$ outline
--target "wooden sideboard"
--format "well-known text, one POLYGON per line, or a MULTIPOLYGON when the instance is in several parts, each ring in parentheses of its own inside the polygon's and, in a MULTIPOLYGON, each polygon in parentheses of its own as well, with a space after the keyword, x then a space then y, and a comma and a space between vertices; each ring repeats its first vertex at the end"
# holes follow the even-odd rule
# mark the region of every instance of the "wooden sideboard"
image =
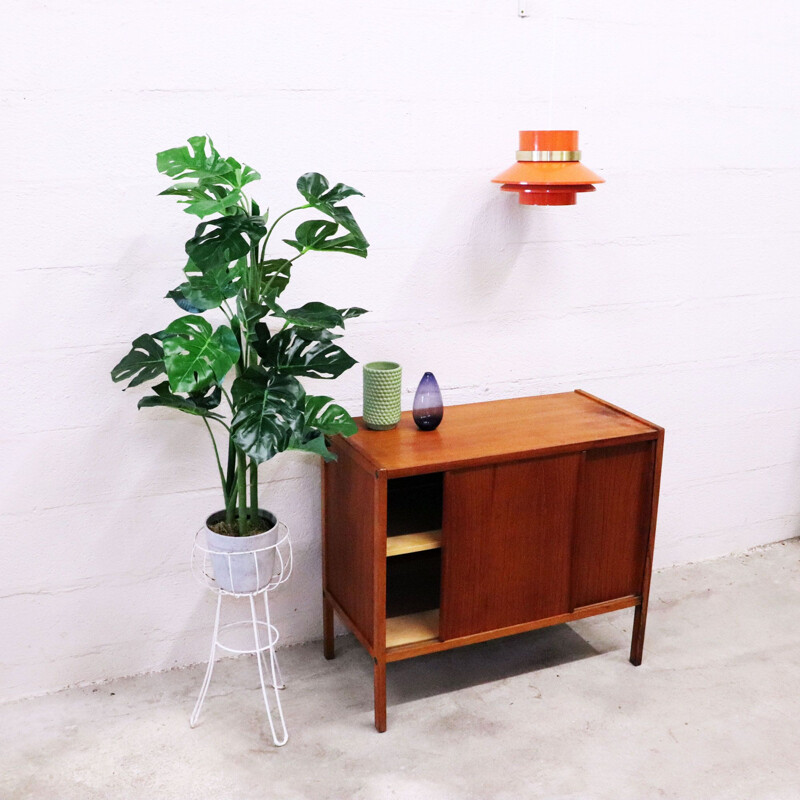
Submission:
POLYGON ((325 658, 334 658, 333 613, 337 613, 374 659, 375 725, 379 732, 386 729, 386 663, 630 607, 635 609, 630 661, 641 664, 654 541, 664 429, 579 390, 575 392, 447 407, 442 425, 434 432, 418 432, 408 411, 393 431, 369 431, 358 419, 359 431, 350 438, 334 437, 330 443, 339 460, 325 464, 323 486, 323 602, 325 658))

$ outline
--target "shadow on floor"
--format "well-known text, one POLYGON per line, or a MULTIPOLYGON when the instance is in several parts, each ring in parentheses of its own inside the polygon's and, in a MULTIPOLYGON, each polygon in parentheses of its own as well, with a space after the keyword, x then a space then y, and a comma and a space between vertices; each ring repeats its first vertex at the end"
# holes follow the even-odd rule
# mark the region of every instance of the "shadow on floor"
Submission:
POLYGON ((451 650, 392 663, 387 666, 387 701, 389 705, 397 705, 439 694, 490 683, 587 658, 601 653, 567 625, 559 625, 451 650))

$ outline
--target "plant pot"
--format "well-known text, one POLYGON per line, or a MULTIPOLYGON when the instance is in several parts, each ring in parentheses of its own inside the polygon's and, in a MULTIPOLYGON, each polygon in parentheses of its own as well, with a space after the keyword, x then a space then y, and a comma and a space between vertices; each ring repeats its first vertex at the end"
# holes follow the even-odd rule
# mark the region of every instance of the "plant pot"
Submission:
POLYGON ((206 522, 206 539, 215 581, 220 589, 233 594, 245 594, 259 591, 268 585, 273 578, 276 562, 276 547, 281 528, 275 516, 269 511, 259 509, 259 517, 269 528, 264 532, 242 537, 229 536, 217 533, 209 527, 225 519, 225 511, 219 511, 209 516, 206 522))

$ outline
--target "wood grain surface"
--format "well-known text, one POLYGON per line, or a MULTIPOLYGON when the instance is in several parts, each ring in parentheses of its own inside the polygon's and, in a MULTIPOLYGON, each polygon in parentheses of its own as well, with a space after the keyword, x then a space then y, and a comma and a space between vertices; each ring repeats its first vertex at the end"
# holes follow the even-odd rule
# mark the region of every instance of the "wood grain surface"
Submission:
MULTIPOLYGON (((374 522, 376 511, 378 485, 373 474, 362 469, 359 463, 344 449, 336 462, 326 464, 324 470, 324 564, 323 587, 346 612, 361 634, 371 645, 376 641, 374 613, 375 591, 375 568, 374 522)), ((385 546, 380 555, 385 559, 385 546)))
POLYGON ((580 453, 446 473, 443 537, 441 638, 456 638, 569 612, 570 591, 570 554, 580 453))
POLYGON ((606 443, 621 443, 655 438, 657 428, 580 392, 557 394, 446 407, 443 423, 433 432, 421 432, 416 427, 410 412, 405 412, 396 428, 389 431, 370 431, 358 420, 359 431, 346 440, 348 447, 356 451, 377 470, 385 470, 389 478, 452 468, 516 460, 529 455, 542 455, 583 448, 603 447, 606 443))
POLYGON ((586 451, 582 465, 573 543, 571 588, 572 608, 593 604, 628 595, 640 595, 643 589, 644 567, 649 538, 655 442, 586 451))

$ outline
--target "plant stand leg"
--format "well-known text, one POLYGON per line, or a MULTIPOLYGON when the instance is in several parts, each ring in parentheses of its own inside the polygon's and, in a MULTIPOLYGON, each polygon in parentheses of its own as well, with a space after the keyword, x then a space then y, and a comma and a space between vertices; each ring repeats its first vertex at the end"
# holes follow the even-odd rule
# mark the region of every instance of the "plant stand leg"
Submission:
POLYGON ((334 616, 333 607, 327 597, 323 594, 323 627, 324 657, 328 660, 332 660, 335 656, 334 633, 334 616))
POLYGON ((386 688, 386 662, 375 658, 374 663, 374 706, 375 726, 378 732, 385 732, 387 727, 386 688))
POLYGON ((647 610, 644 599, 643 603, 635 608, 632 638, 630 656, 629 660, 635 666, 639 666, 642 662, 647 610))
POLYGON ((257 655, 261 662, 264 673, 269 678, 270 672, 274 672, 274 677, 270 687, 279 690, 284 690, 286 687, 283 681, 276 653, 272 649, 269 662, 264 650, 260 650, 257 655), (274 671, 273 668, 273 660, 274 662, 274 671))
MULTIPOLYGON (((285 684, 283 680, 274 646, 270 651, 270 670, 274 669, 273 678, 273 688, 281 690, 285 689, 285 684)), ((270 619, 267 595, 268 594, 264 593, 264 606, 265 618, 269 624, 270 619)), ((264 668, 267 669, 267 663, 264 651, 260 651, 258 655, 264 659, 264 668)))
POLYGON ((190 718, 190 727, 195 728, 208 690, 213 672, 216 654, 220 618, 222 595, 218 594, 217 599, 217 603, 210 655, 206 672, 196 704, 190 718))
POLYGON ((288 735, 277 686, 281 685, 278 676, 277 661, 274 651, 274 645, 277 637, 273 635, 273 627, 271 626, 267 596, 265 591, 264 596, 268 641, 268 645, 262 649, 269 649, 272 683, 271 687, 275 700, 275 705, 279 719, 281 735, 277 734, 267 690, 265 670, 261 653, 262 647, 260 643, 258 630, 259 626, 253 594, 249 596, 254 638, 254 643, 259 673, 262 695, 273 741, 276 746, 283 746, 288 740, 288 735))

